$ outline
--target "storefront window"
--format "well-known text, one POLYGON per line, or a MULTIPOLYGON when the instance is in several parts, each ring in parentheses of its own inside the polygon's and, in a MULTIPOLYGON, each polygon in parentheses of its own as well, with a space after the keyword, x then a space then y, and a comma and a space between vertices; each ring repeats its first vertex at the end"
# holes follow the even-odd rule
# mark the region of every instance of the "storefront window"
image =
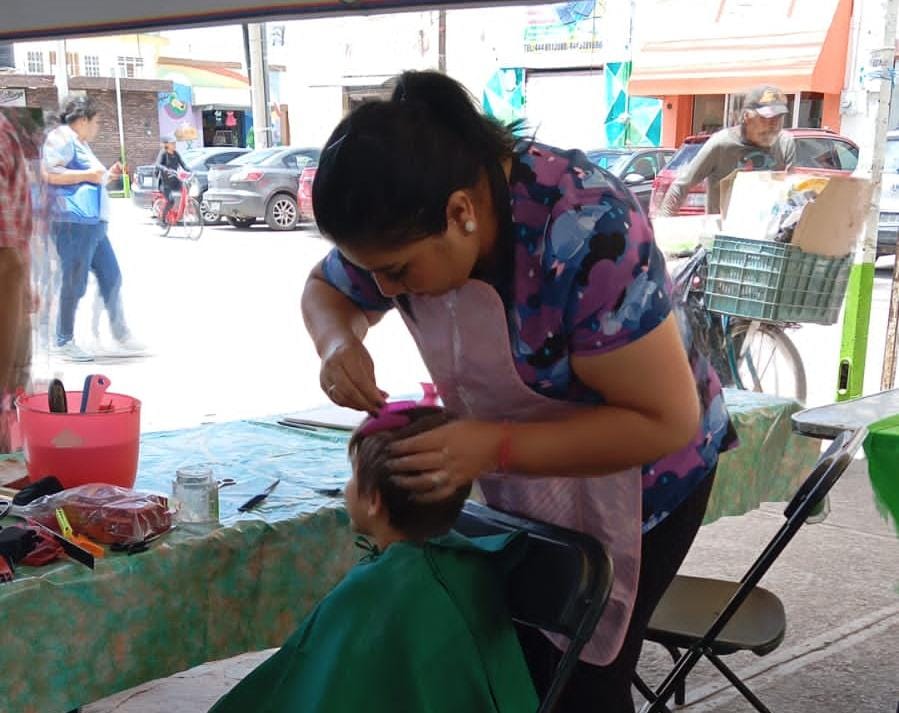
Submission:
POLYGON ((717 95, 699 95, 694 97, 693 108, 693 123, 692 134, 713 133, 724 127, 725 107, 725 94, 717 95))

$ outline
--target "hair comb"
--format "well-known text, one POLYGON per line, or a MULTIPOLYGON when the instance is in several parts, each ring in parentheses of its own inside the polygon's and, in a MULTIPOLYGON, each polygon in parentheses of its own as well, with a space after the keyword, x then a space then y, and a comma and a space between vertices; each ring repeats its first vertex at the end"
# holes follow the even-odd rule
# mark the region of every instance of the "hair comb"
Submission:
POLYGON ((376 415, 369 417, 359 428, 359 433, 363 438, 380 432, 401 428, 409 424, 411 420, 406 412, 419 407, 437 407, 439 395, 436 386, 430 383, 422 383, 423 396, 419 401, 407 400, 391 402, 386 404, 380 408, 376 415))

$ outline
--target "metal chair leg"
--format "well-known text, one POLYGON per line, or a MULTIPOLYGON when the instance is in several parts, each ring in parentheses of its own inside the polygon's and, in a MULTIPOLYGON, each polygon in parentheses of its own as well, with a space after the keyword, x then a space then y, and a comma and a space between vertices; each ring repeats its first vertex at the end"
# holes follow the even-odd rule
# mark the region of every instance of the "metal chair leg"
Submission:
POLYGON ((762 702, 733 671, 717 656, 708 650, 705 654, 708 659, 728 680, 756 709, 760 713, 771 713, 770 709, 765 706, 762 702))
MULTIPOLYGON (((674 697, 676 705, 685 705, 686 678, 686 674, 679 682, 675 690, 674 697)), ((675 664, 680 659, 681 653, 679 649, 673 646, 667 646, 663 647, 667 650, 673 661, 675 664)))
POLYGON ((703 655, 703 651, 692 648, 685 651, 663 682, 655 691, 655 699, 644 705, 639 713, 659 713, 664 710, 666 704, 680 685, 682 681, 703 655))
MULTIPOLYGON (((646 700, 650 702, 654 701, 656 697, 654 692, 639 675, 635 673, 633 680, 633 685, 646 700)), ((662 710, 665 713, 671 713, 670 709, 667 706, 663 705, 662 710)))

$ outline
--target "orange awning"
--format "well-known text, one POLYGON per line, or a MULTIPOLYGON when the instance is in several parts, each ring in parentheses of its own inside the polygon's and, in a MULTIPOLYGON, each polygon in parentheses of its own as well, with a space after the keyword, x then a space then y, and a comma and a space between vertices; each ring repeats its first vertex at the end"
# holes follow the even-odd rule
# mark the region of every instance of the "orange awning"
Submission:
POLYGON ((750 7, 739 0, 646 0, 640 3, 635 25, 638 34, 629 91, 632 95, 651 96, 737 93, 762 83, 770 83, 789 93, 804 91, 839 94, 843 89, 852 5, 852 0, 756 0, 750 7))

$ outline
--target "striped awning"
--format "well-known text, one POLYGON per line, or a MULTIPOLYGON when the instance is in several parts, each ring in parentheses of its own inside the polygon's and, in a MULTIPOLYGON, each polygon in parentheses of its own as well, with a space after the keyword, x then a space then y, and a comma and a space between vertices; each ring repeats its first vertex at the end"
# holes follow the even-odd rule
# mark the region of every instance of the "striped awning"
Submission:
POLYGON ((651 96, 737 93, 762 83, 770 83, 789 93, 804 91, 839 93, 843 87, 852 5, 852 0, 757 0, 751 3, 741 0, 646 0, 638 4, 633 71, 629 86, 631 95, 651 96))

